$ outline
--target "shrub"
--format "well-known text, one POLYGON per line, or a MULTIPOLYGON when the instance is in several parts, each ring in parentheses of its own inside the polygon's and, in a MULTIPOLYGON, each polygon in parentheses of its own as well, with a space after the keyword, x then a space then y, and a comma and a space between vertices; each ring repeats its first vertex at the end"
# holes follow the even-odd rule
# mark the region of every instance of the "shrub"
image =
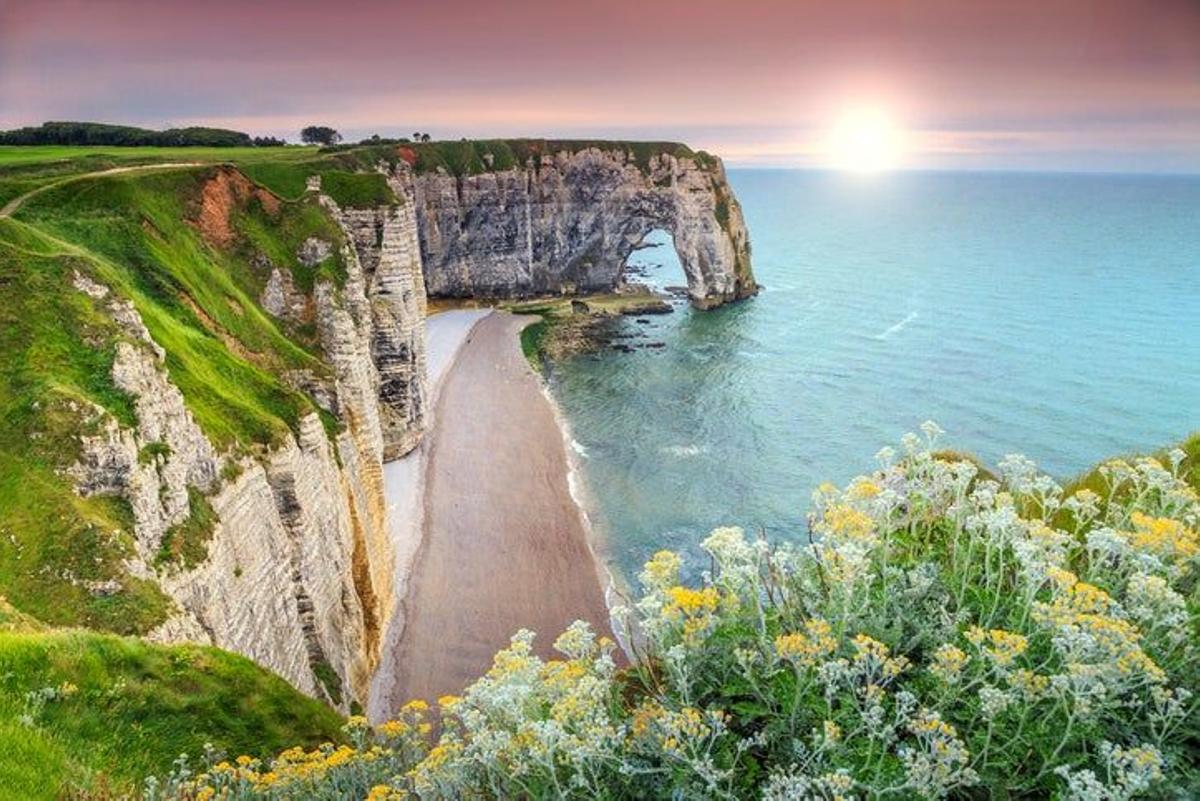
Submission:
POLYGON ((543 661, 532 653, 533 633, 520 631, 486 674, 460 696, 439 700, 442 728, 436 743, 428 742, 424 707, 407 706, 400 720, 370 732, 363 721, 351 721, 355 748, 284 753, 267 765, 224 766, 167 783, 176 797, 401 798, 575 797, 580 798, 1005 798, 1122 799, 1144 796, 1194 797, 1199 790, 1200 725, 1197 720, 1197 566, 1200 561, 1200 499, 1185 479, 1185 455, 1106 463, 1101 493, 1087 488, 1070 495, 1023 457, 1007 457, 992 480, 968 460, 936 455, 937 426, 925 424, 925 437, 906 436, 901 453, 881 450, 878 470, 840 489, 825 484, 815 492, 809 543, 798 545, 748 541, 739 528, 718 529, 703 543, 713 562, 698 588, 679 585, 679 556, 663 550, 645 564, 642 598, 613 614, 626 622, 635 660, 627 670, 615 667, 612 644, 577 622, 554 643, 561 660, 543 661))

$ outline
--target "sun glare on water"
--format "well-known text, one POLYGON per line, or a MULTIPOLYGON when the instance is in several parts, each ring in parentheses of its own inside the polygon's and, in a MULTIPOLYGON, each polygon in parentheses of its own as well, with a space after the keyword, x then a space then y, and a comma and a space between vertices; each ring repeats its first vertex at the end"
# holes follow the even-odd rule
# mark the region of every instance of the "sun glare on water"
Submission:
POLYGON ((829 135, 827 146, 831 165, 839 169, 866 172, 876 172, 898 167, 903 153, 903 135, 888 114, 883 109, 861 108, 845 112, 837 121, 829 135))

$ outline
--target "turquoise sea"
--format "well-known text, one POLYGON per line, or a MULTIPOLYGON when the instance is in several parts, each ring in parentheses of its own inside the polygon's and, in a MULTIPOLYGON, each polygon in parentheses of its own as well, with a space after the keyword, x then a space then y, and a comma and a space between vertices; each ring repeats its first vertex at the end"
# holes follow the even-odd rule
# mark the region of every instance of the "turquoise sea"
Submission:
MULTIPOLYGON (((693 569, 706 565, 695 546, 713 526, 735 524, 779 538, 804 538, 809 497, 824 479, 840 483, 872 468, 874 452, 930 418, 947 430, 944 443, 994 462, 1007 453, 1023 452, 1055 476, 1069 477, 1108 455, 1157 448, 1200 428, 1200 177, 986 173, 899 173, 867 176, 803 171, 730 170, 750 230, 755 273, 766 289, 758 298, 711 312, 696 312, 681 304, 672 315, 622 323, 631 343, 663 342, 666 347, 575 358, 551 367, 550 385, 572 428, 593 520, 617 569, 630 578, 649 554, 662 547, 685 551, 693 569)), ((664 233, 665 246, 638 251, 634 258, 658 285, 683 284, 682 272, 664 233)))

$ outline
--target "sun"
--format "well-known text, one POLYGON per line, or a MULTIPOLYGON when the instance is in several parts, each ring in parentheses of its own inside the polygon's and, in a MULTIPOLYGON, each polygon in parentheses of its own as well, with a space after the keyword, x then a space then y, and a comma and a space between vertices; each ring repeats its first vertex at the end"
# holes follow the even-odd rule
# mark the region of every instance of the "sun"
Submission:
POLYGON ((829 157, 832 165, 840 169, 864 172, 876 172, 894 168, 899 165, 903 149, 903 135, 887 112, 877 108, 855 108, 845 112, 840 116, 829 134, 828 143, 829 157))

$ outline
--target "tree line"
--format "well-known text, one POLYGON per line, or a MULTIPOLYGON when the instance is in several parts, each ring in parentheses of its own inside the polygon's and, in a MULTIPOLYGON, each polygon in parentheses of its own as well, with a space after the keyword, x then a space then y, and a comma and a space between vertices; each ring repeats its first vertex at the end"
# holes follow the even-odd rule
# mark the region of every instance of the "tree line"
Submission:
MULTIPOLYGON (((271 137, 252 137, 244 132, 212 127, 196 127, 174 128, 159 131, 130 126, 88 122, 46 122, 39 126, 31 126, 0 132, 0 145, 120 146, 125 147, 148 146, 171 147, 201 146, 206 147, 269 147, 287 145, 286 139, 271 137)), ((343 142, 342 135, 333 127, 313 125, 303 128, 300 138, 303 143, 330 146, 343 142)), ((411 137, 383 138, 377 135, 361 140, 360 144, 394 144, 410 142, 430 142, 430 134, 417 131, 411 137)))
POLYGON ((158 131, 129 126, 86 122, 47 122, 39 126, 0 131, 0 145, 79 145, 102 146, 157 146, 168 147, 191 146, 224 147, 279 146, 286 144, 285 140, 272 137, 254 137, 242 132, 220 128, 202 127, 175 128, 158 131))

